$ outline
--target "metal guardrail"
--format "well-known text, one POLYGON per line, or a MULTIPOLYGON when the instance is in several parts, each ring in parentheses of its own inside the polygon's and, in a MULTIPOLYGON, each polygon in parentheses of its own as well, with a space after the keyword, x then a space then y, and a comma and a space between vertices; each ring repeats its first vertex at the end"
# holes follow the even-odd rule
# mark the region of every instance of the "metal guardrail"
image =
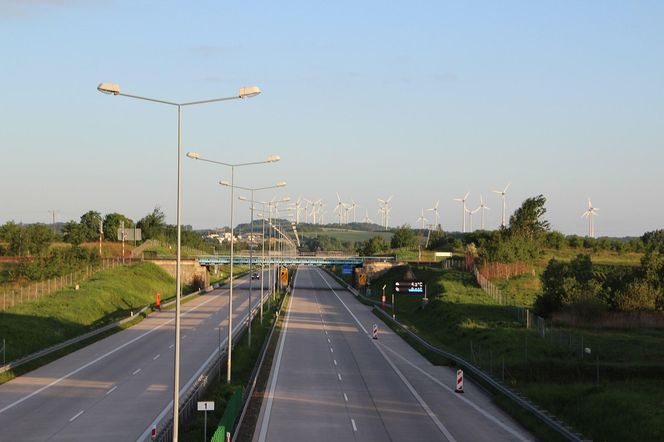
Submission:
MULTIPOLYGON (((478 367, 461 357, 438 348, 434 346, 410 330, 398 321, 392 318, 390 314, 379 308, 375 308, 379 313, 426 349, 453 362, 458 366, 462 367, 472 377, 483 382, 518 405, 569 441, 580 442, 584 442, 588 441, 580 433, 576 432, 565 424, 535 405, 526 398, 513 391, 483 371, 478 367)), ((364 298, 364 297, 342 280, 332 273, 327 271, 332 276, 356 296, 364 298)))
MULTIPOLYGON (((224 349, 218 352, 217 356, 201 369, 201 373, 184 397, 179 410, 180 421, 184 422, 188 417, 197 412, 197 403, 199 399, 205 392, 208 385, 208 380, 215 372, 219 373, 221 369, 221 364, 225 363, 227 352, 227 346, 224 345, 224 349)), ((172 439, 173 423, 172 416, 168 420, 163 423, 157 434, 156 441, 161 442, 165 442, 172 439)), ((234 328, 233 339, 234 348, 244 336, 244 331, 247 327, 249 314, 247 314, 239 320, 238 328, 234 328)), ((252 308, 252 317, 255 317, 260 308, 260 304, 252 308)), ((271 292, 263 298, 263 304, 269 301, 271 292)), ((160 427, 159 423, 156 428, 160 427)))

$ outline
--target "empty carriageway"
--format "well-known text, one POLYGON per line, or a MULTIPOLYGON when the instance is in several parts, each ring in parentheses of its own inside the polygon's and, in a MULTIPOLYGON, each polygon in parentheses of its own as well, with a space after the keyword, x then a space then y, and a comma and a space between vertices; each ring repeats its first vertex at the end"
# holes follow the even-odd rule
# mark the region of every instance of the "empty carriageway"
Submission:
POLYGON ((532 440, 531 436, 495 406, 485 394, 467 382, 465 396, 454 393, 455 372, 448 367, 435 367, 391 331, 349 292, 343 289, 328 275, 318 268, 301 266, 297 273, 290 305, 281 333, 253 441, 320 441, 324 440, 399 441, 487 441, 532 440), (374 323, 379 327, 379 339, 373 340, 369 334, 374 323))

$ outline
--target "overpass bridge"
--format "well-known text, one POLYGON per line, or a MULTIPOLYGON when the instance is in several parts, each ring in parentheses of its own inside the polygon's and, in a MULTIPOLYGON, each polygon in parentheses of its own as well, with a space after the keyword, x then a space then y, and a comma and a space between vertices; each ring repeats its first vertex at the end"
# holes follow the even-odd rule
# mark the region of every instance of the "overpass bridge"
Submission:
MULTIPOLYGON (((367 257, 357 256, 302 256, 298 255, 272 256, 267 256, 256 255, 251 258, 252 265, 270 265, 279 264, 288 266, 297 265, 329 266, 332 265, 361 265, 368 262, 395 262, 395 257, 383 257, 371 256, 367 257)), ((196 259, 199 264, 203 266, 208 266, 226 264, 230 264, 231 260, 229 255, 209 255, 205 256, 198 256, 196 259)), ((250 257, 247 255, 234 255, 233 260, 233 264, 250 264, 250 257)))

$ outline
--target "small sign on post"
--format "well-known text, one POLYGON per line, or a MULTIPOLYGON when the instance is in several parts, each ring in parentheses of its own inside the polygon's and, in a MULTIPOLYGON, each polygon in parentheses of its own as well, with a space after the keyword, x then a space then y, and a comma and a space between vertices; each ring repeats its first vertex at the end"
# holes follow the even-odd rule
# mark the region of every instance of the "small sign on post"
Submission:
POLYGON ((214 411, 215 407, 213 401, 198 401, 197 404, 197 410, 200 411, 204 411, 204 437, 203 441, 206 442, 207 440, 207 412, 210 411, 214 411))

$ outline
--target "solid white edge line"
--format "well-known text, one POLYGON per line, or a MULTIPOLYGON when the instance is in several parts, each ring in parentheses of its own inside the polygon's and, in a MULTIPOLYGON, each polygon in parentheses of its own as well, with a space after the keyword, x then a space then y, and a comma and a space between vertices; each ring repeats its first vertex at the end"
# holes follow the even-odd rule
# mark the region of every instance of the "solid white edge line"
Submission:
MULTIPOLYGON (((218 357, 219 347, 216 347, 211 353, 207 360, 205 361, 184 386, 179 391, 182 398, 186 392, 190 387, 198 378, 213 358, 218 357)), ((168 404, 146 429, 137 440, 137 442, 141 442, 147 440, 150 435, 152 427, 157 426, 162 421, 166 414, 172 410, 173 404, 173 399, 168 404)), ((235 335, 239 329, 243 327, 248 317, 248 313, 240 318, 236 318, 236 324, 232 334, 235 335)), ((227 347, 228 338, 226 337, 221 343, 221 348, 227 347)), ((258 305, 259 300, 258 298, 255 305, 258 305)))
MULTIPOLYGON (((456 442, 456 440, 434 413, 415 389, 391 360, 387 356, 383 350, 378 346, 376 341, 372 339, 371 341, 386 361, 400 378, 404 384, 426 412, 437 427, 450 442, 456 442)), ((355 315, 351 312, 349 308, 330 285, 325 278, 321 275, 322 279, 353 318, 361 329, 368 335, 367 331, 362 325, 355 315)))
POLYGON ((462 395, 455 393, 453 389, 443 383, 430 374, 414 364, 391 348, 383 345, 382 347, 389 351, 407 364, 414 368, 432 381, 451 393, 452 393, 454 397, 464 402, 473 408, 478 412, 491 421, 523 442, 531 440, 526 438, 516 430, 504 423, 476 404, 462 395))
MULTIPOLYGON (((72 376, 89 367, 133 343, 169 324, 174 321, 175 317, 151 329, 131 340, 102 355, 59 378, 29 394, 0 409, 0 414, 29 399, 32 397, 72 376)), ((214 298, 211 299, 200 304, 180 316, 184 316, 213 300, 214 298)))
POLYGON ((84 410, 82 410, 79 412, 71 418, 69 420, 70 424, 72 422, 84 413, 84 410))
MULTIPOLYGON (((288 308, 288 312, 285 319, 283 328, 280 333, 279 338, 279 346, 274 373, 270 384, 265 411, 261 425, 261 429, 259 435, 259 442, 265 442, 270 419, 276 385, 279 375, 279 370, 284 346, 286 339, 288 325, 291 312, 290 304, 294 298, 295 290, 295 281, 294 281, 288 308)), ((299 267, 297 273, 296 271, 295 279, 297 279, 299 272, 299 267)))

